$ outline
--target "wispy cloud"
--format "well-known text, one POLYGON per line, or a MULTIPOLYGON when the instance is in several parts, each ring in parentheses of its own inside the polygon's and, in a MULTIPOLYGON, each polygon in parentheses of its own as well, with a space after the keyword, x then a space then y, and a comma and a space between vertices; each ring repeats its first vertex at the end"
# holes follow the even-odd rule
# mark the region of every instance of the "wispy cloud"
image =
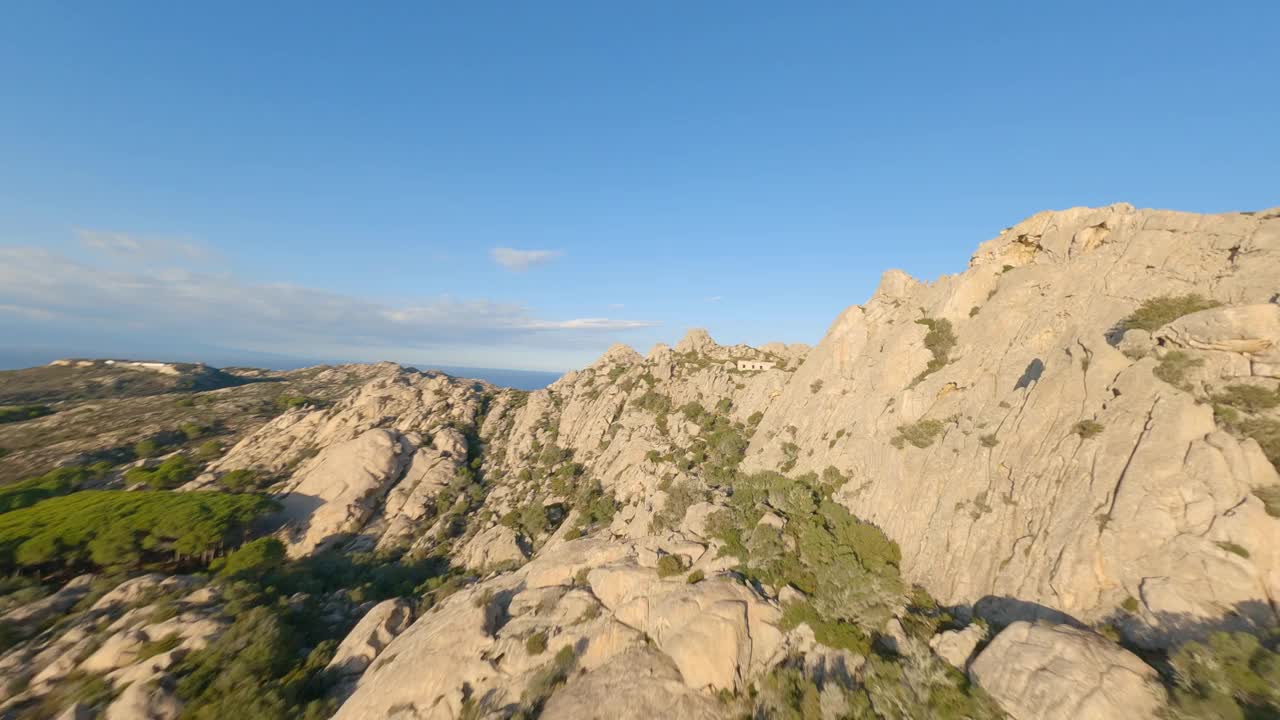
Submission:
MULTIPOLYGON (((0 322, 21 337, 23 323, 38 323, 39 329, 75 337, 76 333, 106 328, 153 337, 193 338, 205 343, 304 353, 309 347, 343 348, 390 347, 432 349, 447 347, 498 347, 513 343, 545 348, 590 347, 612 341, 612 334, 657 325, 644 320, 591 317, 561 319, 540 317, 526 305, 441 297, 394 305, 352 295, 282 283, 252 283, 228 273, 213 273, 177 267, 154 268, 81 260, 39 247, 0 246, 0 322)), ((90 236, 108 252, 135 252, 131 236, 90 236)))
POLYGON ((503 247, 498 247, 490 250, 490 255, 494 262, 511 271, 522 272, 538 265, 544 264, 560 256, 562 252, 553 250, 525 250, 503 247))
POLYGON ((706 302, 713 303, 718 303, 723 300, 723 296, 718 295, 714 296, 710 296, 706 298, 706 302))
POLYGON ((120 257, 158 261, 191 259, 200 260, 209 258, 212 253, 207 247, 191 239, 178 237, 150 237, 127 233, 86 229, 76 229, 76 236, 83 247, 95 252, 120 257))

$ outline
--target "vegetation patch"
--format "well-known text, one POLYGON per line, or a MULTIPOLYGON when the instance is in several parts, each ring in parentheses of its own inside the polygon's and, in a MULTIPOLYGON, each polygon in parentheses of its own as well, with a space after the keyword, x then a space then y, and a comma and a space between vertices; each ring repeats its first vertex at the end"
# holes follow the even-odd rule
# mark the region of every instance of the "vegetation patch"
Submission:
POLYGON ((1256 385, 1238 384, 1227 385, 1223 391, 1212 396, 1211 400, 1216 406, 1220 405, 1230 407, 1246 413, 1257 413, 1280 406, 1280 388, 1272 390, 1256 385))
POLYGON ((999 441, 995 434, 985 434, 980 436, 979 441, 982 446, 988 448, 992 448, 999 444, 999 441))
POLYGON ((1153 369, 1153 374, 1158 378, 1167 383, 1185 391, 1190 391, 1190 385, 1186 379, 1186 374, 1192 369, 1203 365, 1204 361, 1199 358, 1195 358, 1183 351, 1171 351, 1164 355, 1153 369))
POLYGON ((1250 554, 1246 548, 1236 543, 1228 541, 1220 541, 1216 543, 1218 547, 1225 551, 1239 556, 1246 559, 1250 557, 1250 554))
POLYGON ((540 654, 546 650, 548 638, 545 631, 539 631, 532 634, 526 638, 525 643, 526 652, 530 655, 536 655, 540 654))
POLYGON ((122 491, 87 491, 51 498, 37 504, 0 515, 0 572, 13 572, 25 567, 47 571, 139 566, 148 561, 212 559, 217 550, 243 542, 253 521, 276 506, 269 498, 211 492, 122 491))
POLYGON ((21 405, 19 406, 0 406, 0 424, 25 421, 52 414, 53 410, 48 405, 21 405))
POLYGON ((1196 312, 1217 307, 1222 304, 1214 300, 1207 299, 1197 294, 1189 294, 1178 296, 1166 295, 1148 299, 1136 310, 1118 323, 1118 328, 1123 331, 1134 329, 1153 331, 1181 317, 1196 312))
POLYGON ((899 425, 897 429, 897 435, 889 441, 896 448, 901 449, 908 443, 917 448, 926 448, 932 445, 945 428, 945 422, 935 419, 922 419, 914 423, 899 425))
POLYGON ((940 369, 950 362, 950 353, 958 342, 950 322, 946 319, 921 318, 915 322, 928 328, 924 341, 925 347, 931 352, 932 356, 925 369, 913 379, 911 386, 916 385, 926 377, 940 369))
POLYGON ((195 478, 200 468, 185 454, 176 454, 166 459, 153 469, 146 469, 139 467, 129 469, 125 474, 125 480, 132 485, 145 485, 154 490, 161 490, 172 489, 184 484, 195 478))
POLYGON ((1072 427, 1072 432, 1084 439, 1090 439, 1100 434, 1106 428, 1103 424, 1091 419, 1086 419, 1078 422, 1072 427))
POLYGON ((806 595, 804 602, 789 604, 783 622, 791 627, 802 622, 810 625, 821 642, 833 646, 866 649, 870 631, 881 628, 905 598, 905 587, 899 575, 900 551, 876 526, 859 521, 830 499, 831 484, 822 482, 813 472, 793 480, 778 473, 762 472, 739 478, 727 508, 711 516, 708 529, 724 543, 721 553, 739 559, 738 569, 746 578, 777 588, 790 585, 806 595), (761 521, 767 511, 786 520, 782 528, 761 521))
POLYGON ((1275 517, 1280 518, 1280 485, 1272 485, 1253 489, 1253 493, 1261 500, 1268 515, 1275 517))
POLYGON ((0 513, 4 513, 33 505, 43 500, 71 493, 87 482, 99 480, 110 471, 111 465, 104 461, 86 466, 74 466, 59 468, 43 474, 0 488, 0 513))
POLYGON ((1274 637, 1269 648, 1252 635, 1238 632, 1214 632, 1203 642, 1189 642, 1180 647, 1170 658, 1173 673, 1174 687, 1172 692, 1171 715, 1176 718, 1280 718, 1280 655, 1276 651, 1274 637))
POLYGON ((657 569, 657 573, 659 577, 663 578, 681 574, 685 572, 686 568, 682 559, 678 556, 670 554, 664 554, 658 560, 657 569))

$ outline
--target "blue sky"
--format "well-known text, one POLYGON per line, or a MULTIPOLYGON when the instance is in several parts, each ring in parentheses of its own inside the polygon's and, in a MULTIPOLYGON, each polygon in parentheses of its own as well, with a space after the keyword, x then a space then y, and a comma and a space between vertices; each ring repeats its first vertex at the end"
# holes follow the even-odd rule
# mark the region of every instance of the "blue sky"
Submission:
POLYGON ((1118 202, 1212 213, 1280 205, 1279 3, 1109 2, 1105 3, 672 3, 10 3, 0 30, 0 348, 183 357, 226 348, 306 357, 561 370, 584 365, 617 340, 642 350, 703 325, 721 342, 817 341, 843 307, 866 300, 887 267, 925 278, 962 270, 975 245, 1037 210, 1118 202))

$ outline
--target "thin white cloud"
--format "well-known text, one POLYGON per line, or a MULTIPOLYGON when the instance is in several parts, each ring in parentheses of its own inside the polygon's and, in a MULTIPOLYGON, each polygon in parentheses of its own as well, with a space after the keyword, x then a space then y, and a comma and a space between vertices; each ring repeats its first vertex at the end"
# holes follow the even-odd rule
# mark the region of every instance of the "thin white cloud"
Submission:
POLYGON ((562 252, 553 250, 525 250, 503 247, 497 247, 490 250, 490 255, 493 261, 506 269, 517 272, 523 272, 537 265, 544 264, 560 256, 562 252))
POLYGON ((127 233, 86 229, 77 229, 75 233, 82 246, 94 252, 123 258, 161 261, 177 259, 202 260, 211 257, 210 249, 195 241, 187 238, 149 237, 127 233))
POLYGON ((613 334, 657 325, 650 321, 608 318, 542 319, 525 305, 443 297, 395 306, 355 296, 283 283, 251 283, 226 273, 211 273, 179 268, 154 269, 78 260, 43 248, 0 245, 0 322, 21 334, 22 324, 71 337, 108 327, 156 338, 190 338, 206 343, 302 354, 315 347, 360 349, 375 346, 429 349, 499 347, 512 342, 547 348, 591 347, 614 340, 613 334))
POLYGON ((714 296, 706 297, 706 301, 712 303, 717 303, 723 301, 723 296, 718 295, 714 296))

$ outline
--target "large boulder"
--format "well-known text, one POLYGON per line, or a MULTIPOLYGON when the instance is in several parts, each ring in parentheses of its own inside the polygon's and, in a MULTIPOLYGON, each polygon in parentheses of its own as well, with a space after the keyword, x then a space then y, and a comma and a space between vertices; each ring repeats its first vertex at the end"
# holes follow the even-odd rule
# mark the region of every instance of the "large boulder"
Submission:
POLYGON ((380 507, 388 488, 398 480, 409 460, 412 450, 397 432, 374 428, 354 439, 325 448, 302 468, 288 486, 282 500, 283 512, 289 527, 286 538, 288 552, 291 557, 303 556, 342 540, 359 531, 380 507))
POLYGON ((413 618, 413 609, 410 601, 400 598, 383 601, 366 613, 340 644, 328 666, 329 670, 339 674, 357 676, 363 672, 391 641, 408 627, 413 618))
POLYGON ((1167 699, 1156 672, 1136 656, 1101 636, 1069 626, 1016 622, 1003 630, 971 663, 969 673, 971 679, 993 696, 1014 720, 1143 720, 1156 718, 1167 699))

